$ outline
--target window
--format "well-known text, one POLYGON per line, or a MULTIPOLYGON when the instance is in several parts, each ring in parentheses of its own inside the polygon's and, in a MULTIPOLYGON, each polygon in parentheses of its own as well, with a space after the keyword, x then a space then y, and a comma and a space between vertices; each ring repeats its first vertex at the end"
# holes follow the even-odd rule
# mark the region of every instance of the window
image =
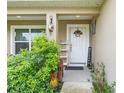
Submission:
POLYGON ((17 26, 16 28, 16 26, 12 28, 13 30, 11 38, 12 36, 12 47, 11 45, 12 49, 12 54, 18 54, 21 49, 26 49, 30 51, 31 50, 32 40, 37 36, 42 36, 45 32, 45 26, 17 26))

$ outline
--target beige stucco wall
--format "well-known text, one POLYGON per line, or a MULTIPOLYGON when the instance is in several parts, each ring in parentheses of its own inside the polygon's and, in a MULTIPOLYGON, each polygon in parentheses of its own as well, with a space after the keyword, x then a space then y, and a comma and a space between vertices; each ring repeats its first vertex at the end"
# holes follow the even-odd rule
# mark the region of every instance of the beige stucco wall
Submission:
POLYGON ((116 19, 115 15, 116 15, 115 9, 116 7, 115 5, 116 1, 114 0, 106 0, 105 4, 104 5, 101 10, 100 15, 97 20, 96 27, 96 34, 92 36, 92 40, 93 54, 93 62, 103 62, 105 64, 106 68, 107 79, 110 84, 111 82, 116 80, 116 19))
POLYGON ((66 29, 68 23, 69 24, 90 24, 91 21, 87 20, 60 20, 58 23, 58 41, 59 43, 62 39, 63 42, 66 42, 66 37, 67 31, 66 33, 67 27, 66 29))
POLYGON ((22 20, 18 21, 7 21, 7 54, 10 54, 10 49, 11 49, 10 45, 11 41, 10 34, 12 24, 13 25, 45 25, 46 23, 46 21, 44 20, 32 20, 34 21, 30 20, 31 21, 27 20, 22 20))

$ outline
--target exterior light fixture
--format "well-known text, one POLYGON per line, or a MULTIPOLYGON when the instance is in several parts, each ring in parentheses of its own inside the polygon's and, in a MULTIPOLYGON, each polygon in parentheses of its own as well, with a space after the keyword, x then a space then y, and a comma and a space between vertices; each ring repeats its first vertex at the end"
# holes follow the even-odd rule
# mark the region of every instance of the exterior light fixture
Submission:
POLYGON ((21 18, 21 16, 16 16, 17 18, 21 18))
POLYGON ((78 27, 77 29, 74 33, 76 37, 81 37, 79 36, 83 34, 82 31, 78 30, 80 29, 78 27))
POLYGON ((74 16, 77 18, 78 18, 81 16, 79 15, 74 16))
POLYGON ((48 28, 50 32, 53 32, 54 28, 53 22, 53 18, 54 17, 50 16, 50 22, 48 28))

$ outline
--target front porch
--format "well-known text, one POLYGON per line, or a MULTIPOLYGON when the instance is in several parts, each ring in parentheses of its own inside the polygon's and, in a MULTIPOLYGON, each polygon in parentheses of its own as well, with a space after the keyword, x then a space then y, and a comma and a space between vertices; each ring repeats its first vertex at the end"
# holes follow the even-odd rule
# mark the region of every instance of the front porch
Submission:
MULTIPOLYGON (((34 36, 40 32, 37 33, 38 29, 42 31, 45 30, 45 32, 49 40, 54 40, 60 45, 61 49, 61 53, 60 58, 63 59, 64 65, 67 66, 86 66, 87 64, 88 51, 88 47, 91 46, 91 42, 92 32, 91 27, 93 23, 94 25, 94 20, 96 19, 97 13, 95 14, 81 14, 74 13, 76 14, 59 14, 53 13, 53 14, 35 15, 17 15, 19 14, 12 15, 8 15, 8 44, 11 46, 8 46, 8 54, 15 54, 16 52, 16 48, 17 46, 15 46, 16 42, 25 42, 25 41, 15 41, 13 37, 14 34, 16 30, 24 29, 28 29, 31 30, 35 28, 36 31, 34 36), (85 32, 80 36, 85 36, 81 38, 83 39, 77 39, 77 41, 74 40, 76 40, 75 38, 71 39, 70 37, 72 36, 69 36, 75 32, 71 32, 74 31, 76 31, 78 29, 85 32), (49 29, 49 25, 51 21, 51 16, 52 18, 52 22, 54 26, 53 32, 50 32, 49 29), (73 50, 73 46, 77 44, 81 44, 82 45, 77 45, 81 47, 75 47, 75 51, 73 51, 73 50), (77 57, 82 59, 76 59, 76 60, 73 57, 71 60, 71 55, 73 56, 78 55, 77 57), (77 54, 74 53, 78 51, 77 54), (80 51, 85 51, 83 52, 78 52, 80 51), (72 62, 74 59, 76 61, 72 62), (74 52, 73 53, 71 53, 72 51, 74 52), (81 60, 81 62, 79 61, 81 60), (71 65, 71 61, 72 63, 71 65), (78 41, 80 42, 77 42, 78 41), (84 42, 86 43, 83 43, 84 42)), ((29 38, 29 47, 28 49, 31 50, 31 41, 30 37, 23 36, 28 39, 29 38)), ((18 50, 22 49, 20 48, 24 48, 26 47, 24 44, 24 47, 18 46, 19 49, 18 50)), ((19 35, 23 34, 22 35, 26 32, 23 32, 19 35)))
MULTIPOLYGON (((67 67, 84 67, 84 69, 82 70, 65 70, 64 68, 64 74, 63 81, 64 83, 61 90, 61 93, 79 93, 83 91, 85 92, 83 93, 92 93, 92 82, 90 72, 88 68, 87 67, 88 47, 91 46, 91 42, 92 30, 90 29, 91 27, 92 22, 94 21, 97 15, 98 14, 93 15, 91 14, 87 15, 79 14, 65 14, 67 15, 59 14, 55 14, 53 15, 50 14, 46 15, 21 15, 23 16, 15 15, 8 15, 8 35, 10 36, 10 40, 9 38, 8 41, 10 44, 10 53, 16 53, 16 50, 17 46, 13 46, 20 42, 26 42, 22 40, 23 41, 12 41, 14 40, 13 37, 14 33, 17 33, 14 35, 25 37, 28 41, 28 37, 31 41, 32 36, 31 38, 26 36, 24 30, 20 35, 16 35, 18 34, 17 31, 21 29, 26 30, 24 29, 29 29, 29 33, 30 35, 31 33, 33 37, 36 35, 38 35, 39 31, 45 31, 46 34, 49 40, 55 40, 60 46, 61 47, 60 52, 60 57, 63 61, 64 66, 67 67), (50 32, 48 28, 51 20, 50 21, 51 16, 53 16, 52 23, 54 24, 54 28, 53 32, 50 32), (82 33, 81 36, 77 37, 76 36, 74 33, 74 32, 79 29, 82 33), (74 48, 77 51, 74 51, 73 50, 73 46, 78 46, 74 48), (35 34, 33 34, 32 33, 33 30, 35 34), (10 42, 15 42, 14 44, 10 42), (77 53, 74 52, 78 51, 77 53), (74 58, 70 57, 73 56, 74 58), (73 53, 71 53, 72 51, 73 51, 73 53), (75 58, 76 56, 77 58, 77 59, 75 58), (35 31, 36 29, 36 33, 35 31), (73 42, 74 40, 74 44, 73 42)), ((31 42, 30 40, 29 43, 29 50, 31 50, 31 42)), ((19 46, 17 47, 21 49, 21 46, 19 46)))
POLYGON ((91 74, 88 68, 86 67, 85 66, 83 70, 64 70, 64 75, 63 79, 64 83, 63 85, 60 93, 92 93, 93 85, 92 86, 92 81, 91 74))

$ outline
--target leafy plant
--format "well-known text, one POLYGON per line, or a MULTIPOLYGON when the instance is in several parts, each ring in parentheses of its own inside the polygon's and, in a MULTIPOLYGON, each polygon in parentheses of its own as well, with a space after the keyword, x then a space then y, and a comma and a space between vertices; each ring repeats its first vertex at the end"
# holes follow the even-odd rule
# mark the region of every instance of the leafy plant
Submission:
POLYGON ((8 84, 8 88, 7 86, 8 93, 56 93, 56 91, 50 87, 50 72, 52 71, 56 71, 57 73, 57 65, 59 61, 59 48, 57 44, 53 41, 48 41, 45 36, 41 37, 37 37, 33 40, 32 51, 25 50, 21 50, 20 52, 21 53, 14 56, 12 55, 8 57, 8 80, 7 78, 8 84))
POLYGON ((105 72, 105 65, 102 63, 97 63, 95 66, 93 63, 92 68, 92 76, 94 88, 93 93, 114 93, 115 89, 115 82, 114 82, 110 85, 108 84, 106 79, 105 76, 106 75, 105 72))

